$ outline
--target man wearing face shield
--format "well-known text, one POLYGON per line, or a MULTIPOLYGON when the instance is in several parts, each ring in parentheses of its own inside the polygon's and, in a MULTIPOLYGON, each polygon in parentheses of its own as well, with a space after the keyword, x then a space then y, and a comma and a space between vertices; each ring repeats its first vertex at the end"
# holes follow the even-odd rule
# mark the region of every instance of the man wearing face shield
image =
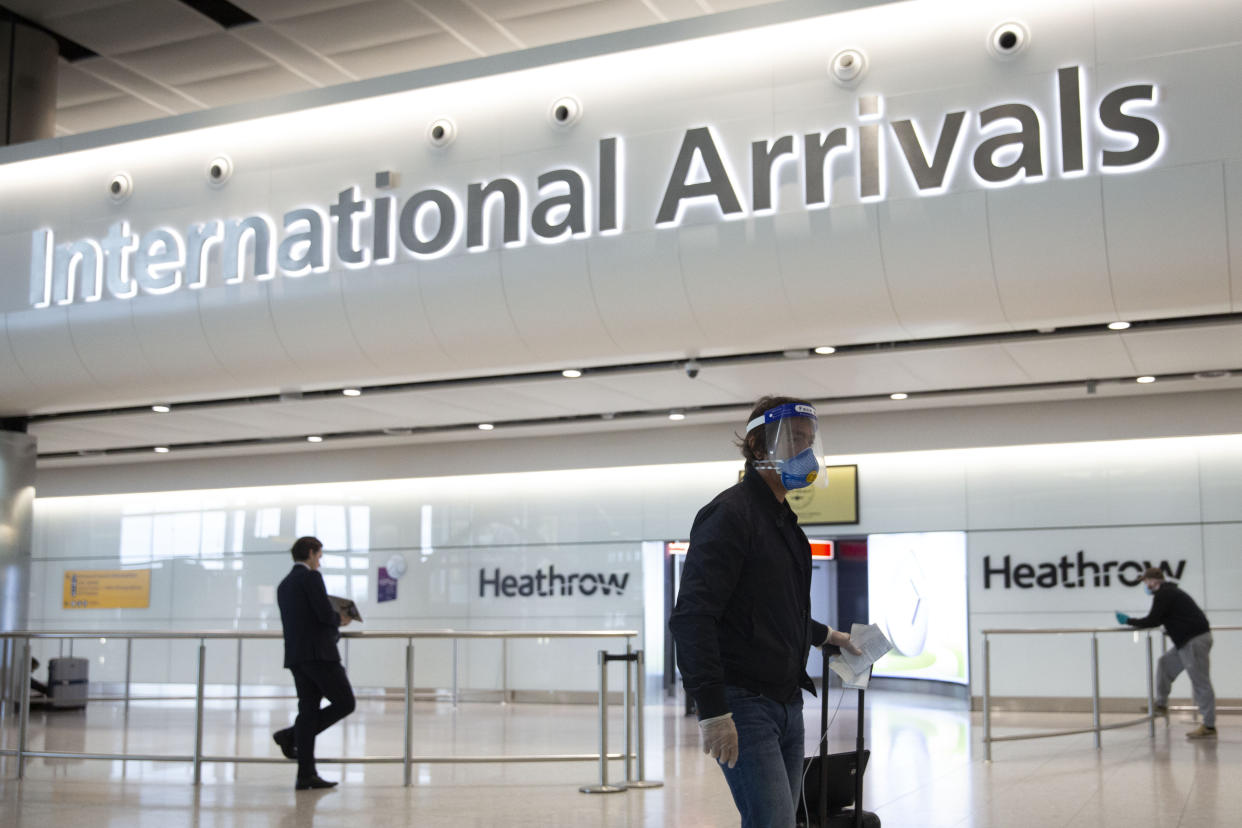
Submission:
POLYGON ((793 828, 802 784, 803 752, 802 690, 816 691, 804 668, 811 645, 858 652, 847 635, 810 618, 811 549, 785 496, 789 490, 825 484, 816 410, 804 401, 786 397, 765 397, 757 402, 739 444, 747 463, 743 479, 701 509, 694 520, 678 598, 669 623, 685 688, 696 703, 704 750, 719 762, 745 828, 793 828))

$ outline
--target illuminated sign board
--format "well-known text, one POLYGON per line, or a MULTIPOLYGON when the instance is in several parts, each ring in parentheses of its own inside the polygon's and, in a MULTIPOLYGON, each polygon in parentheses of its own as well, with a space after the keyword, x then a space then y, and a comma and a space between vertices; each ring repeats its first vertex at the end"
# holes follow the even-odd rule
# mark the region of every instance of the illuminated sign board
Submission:
MULTIPOLYGON (((347 183, 330 206, 297 205, 276 219, 264 213, 192 223, 186 227, 157 226, 138 233, 124 220, 114 223, 103 237, 58 242, 52 227, 33 231, 31 245, 31 306, 39 308, 170 293, 277 277, 301 278, 329 270, 332 260, 349 270, 406 259, 425 260, 443 256, 624 232, 622 221, 625 203, 624 144, 618 136, 599 138, 594 173, 568 166, 544 170, 531 181, 512 176, 420 189, 405 197, 362 194, 356 185, 347 183)), ((647 207, 651 228, 677 227, 688 205, 713 204, 725 221, 776 211, 774 176, 783 164, 799 164, 802 209, 825 208, 847 196, 866 203, 886 199, 889 174, 885 140, 895 140, 897 166, 920 195, 942 195, 964 162, 978 186, 995 187, 1096 173, 1129 172, 1149 166, 1162 152, 1162 131, 1156 121, 1135 112, 1156 106, 1158 88, 1149 82, 1124 85, 1104 93, 1088 118, 1081 67, 1060 68, 1055 78, 1056 136, 1048 134, 1047 116, 1031 104, 1007 101, 972 114, 963 109, 944 112, 937 129, 910 119, 885 120, 885 100, 880 94, 857 97, 857 123, 751 141, 748 180, 738 181, 712 127, 703 124, 685 129, 658 202, 647 207), (857 187, 856 193, 833 193, 833 168, 844 164, 856 174, 840 178, 857 187), (963 136, 968 118, 977 123, 980 140, 971 148, 963 136), (1050 162, 1048 144, 1057 146, 1056 160, 1050 162)))

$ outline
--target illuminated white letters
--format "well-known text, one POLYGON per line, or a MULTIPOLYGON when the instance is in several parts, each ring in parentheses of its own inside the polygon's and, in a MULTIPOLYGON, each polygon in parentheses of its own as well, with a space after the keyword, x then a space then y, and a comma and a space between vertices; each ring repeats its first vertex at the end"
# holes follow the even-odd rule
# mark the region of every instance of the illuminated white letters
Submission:
MULTIPOLYGON (((329 206, 303 205, 282 214, 280 225, 262 213, 190 224, 184 231, 161 226, 136 237, 125 220, 112 224, 102 239, 84 238, 57 244, 52 228, 38 228, 31 237, 30 303, 33 308, 170 293, 176 290, 323 273, 333 266, 353 270, 386 265, 401 258, 422 260, 531 243, 555 243, 624 231, 624 156, 620 137, 598 139, 596 167, 590 170, 562 164, 529 178, 505 174, 461 182, 457 188, 427 181, 408 195, 363 193, 356 184, 343 187, 329 206)), ((657 203, 635 212, 656 228, 677 227, 689 206, 700 221, 740 218, 779 210, 828 208, 841 201, 869 203, 886 198, 891 163, 915 195, 934 196, 960 185, 1004 187, 1047 178, 1134 171, 1154 162, 1162 150, 1162 127, 1148 115, 1157 103, 1157 86, 1134 82, 1100 94, 1093 112, 1080 66, 1059 68, 1041 106, 1028 101, 991 101, 976 111, 957 107, 931 118, 891 117, 881 94, 862 95, 850 102, 851 122, 816 128, 802 134, 746 137, 749 177, 734 176, 724 144, 710 125, 694 125, 682 131, 657 203), (801 205, 777 204, 790 190, 780 186, 785 165, 796 165, 802 186, 801 205), (1046 156, 1049 145, 1059 150, 1059 159, 1046 156)))

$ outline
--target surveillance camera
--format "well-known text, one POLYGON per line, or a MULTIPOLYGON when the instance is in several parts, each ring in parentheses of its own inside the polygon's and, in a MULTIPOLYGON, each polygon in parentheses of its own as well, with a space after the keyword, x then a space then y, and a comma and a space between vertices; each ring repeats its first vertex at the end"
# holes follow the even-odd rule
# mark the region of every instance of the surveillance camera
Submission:
POLYGON ((554 101, 549 111, 549 117, 553 125, 559 127, 569 127, 578 121, 582 114, 582 105, 577 99, 571 96, 565 96, 554 101))
POLYGON ((684 370, 688 378, 695 379, 699 374, 701 365, 696 360, 692 359, 683 364, 684 370))
POLYGON ((988 45, 989 50, 995 57, 1004 58, 1012 57, 1025 49, 1029 42, 1030 38, 1029 32, 1023 24, 1015 22, 1005 22, 993 29, 989 36, 988 45))
POLYGON ((429 124, 427 132, 428 141, 433 147, 442 148, 453 142, 456 136, 456 127, 453 121, 447 118, 438 118, 429 124))
POLYGON ((216 185, 222 185, 230 177, 233 170, 233 166, 231 160, 226 156, 222 155, 212 159, 208 164, 206 170, 206 174, 209 184, 216 185))
POLYGON ((121 202, 128 198, 132 192, 133 185, 132 180, 129 175, 123 172, 118 172, 111 178, 108 189, 109 196, 115 202, 121 202))
POLYGON ((867 62, 864 53, 856 49, 846 49, 837 53, 832 59, 830 65, 830 70, 835 82, 843 86, 854 86, 865 71, 867 62))

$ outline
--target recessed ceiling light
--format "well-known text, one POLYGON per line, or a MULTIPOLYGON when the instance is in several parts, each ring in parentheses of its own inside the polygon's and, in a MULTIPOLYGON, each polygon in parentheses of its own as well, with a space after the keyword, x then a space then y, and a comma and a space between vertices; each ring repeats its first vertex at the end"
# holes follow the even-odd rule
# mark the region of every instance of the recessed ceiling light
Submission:
POLYGON ((494 429, 494 425, 491 423, 481 423, 476 427, 480 430, 489 431, 494 429))
POLYGON ((342 390, 342 395, 350 397, 356 397, 361 395, 361 390, 356 388, 347 388, 342 390))
POLYGON ((1116 331, 1125 330, 1131 327, 1131 323, 1124 321, 1116 321, 1108 324, 1108 329, 1116 331))
POLYGON ((890 399, 895 400, 904 400, 908 398, 908 394, 901 392, 890 394, 890 399))
POLYGON ((582 376, 582 371, 578 369, 566 369, 561 372, 563 377, 570 378, 577 378, 582 376))
POLYGON ((829 355, 835 353, 836 348, 832 346, 822 346, 814 348, 814 352, 817 354, 824 355, 829 355))
POLYGON ((154 452, 163 454, 164 453, 169 453, 170 448, 165 446, 158 446, 154 448, 154 452))
POLYGON ((1194 378, 1202 380, 1219 379, 1229 377, 1232 372, 1225 370, 1208 370, 1194 373, 1194 378))
POLYGON ((1136 382, 1143 384, 1154 383, 1157 379, 1153 376, 1141 376, 1136 378, 1136 382))
POLYGON ((669 419, 673 421, 681 421, 685 419, 686 415, 681 412, 671 412, 668 416, 669 419))
POLYGON ((170 406, 163 404, 156 404, 152 406, 152 411, 158 413, 169 413, 171 410, 170 406))
POLYGON ((311 443, 319 443, 323 441, 323 437, 318 435, 310 435, 312 436, 307 436, 306 440, 311 443))

